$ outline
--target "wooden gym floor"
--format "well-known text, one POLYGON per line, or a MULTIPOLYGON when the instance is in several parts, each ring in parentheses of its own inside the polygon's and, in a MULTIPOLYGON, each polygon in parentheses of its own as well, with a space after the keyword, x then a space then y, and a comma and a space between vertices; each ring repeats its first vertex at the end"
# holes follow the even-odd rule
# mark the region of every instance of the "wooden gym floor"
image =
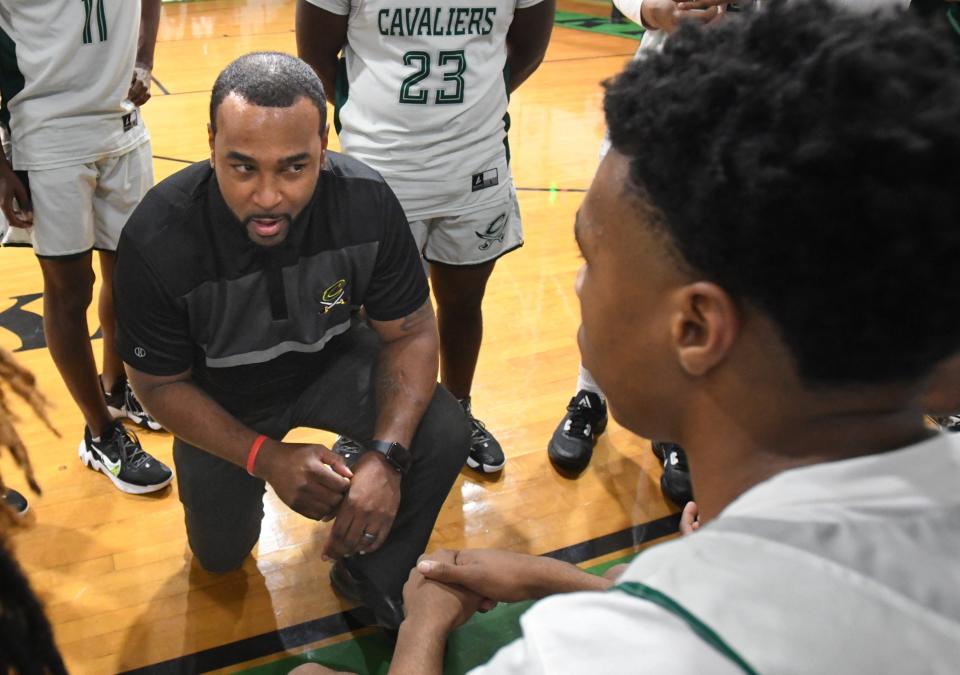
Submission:
MULTIPOLYGON (((658 489, 659 469, 647 443, 612 423, 596 448, 591 466, 577 478, 560 475, 547 461, 545 446, 574 391, 578 360, 575 336, 580 309, 572 288, 579 260, 572 234, 573 217, 592 178, 603 133, 601 81, 619 71, 636 50, 636 40, 557 26, 542 67, 513 97, 510 105, 512 164, 520 199, 527 245, 498 262, 485 301, 486 331, 473 394, 475 410, 502 443, 509 459, 502 475, 487 479, 464 468, 440 516, 430 547, 502 547, 592 564, 629 553, 640 542, 668 534, 676 521, 658 489)), ((71 673, 106 673, 149 667, 152 672, 187 672, 224 668, 233 671, 349 637, 360 619, 331 592, 319 550, 329 526, 299 517, 268 492, 263 532, 255 555, 240 571, 217 577, 192 566, 175 487, 146 498, 121 494, 105 478, 82 467, 76 453, 84 425, 44 346, 40 326, 42 281, 31 250, 1 250, 0 342, 37 374, 43 391, 55 402, 54 421, 63 437, 57 439, 24 410, 20 416, 43 496, 33 496, 26 526, 13 533, 12 546, 43 601, 71 673)), ((208 155, 205 130, 210 86, 223 65, 244 52, 267 49, 296 53, 293 29, 293 0, 208 0, 164 5, 156 58, 154 96, 142 110, 152 137, 157 181, 208 155)), ((169 434, 141 433, 145 448, 172 465, 169 434)), ((560 1, 560 9, 606 17, 610 6, 600 0, 560 1)), ((27 492, 18 472, 5 457, 0 467, 11 486, 27 492)), ((329 433, 296 429, 291 438, 331 443, 329 433)), ((92 332, 98 324, 94 306, 89 313, 92 332)))

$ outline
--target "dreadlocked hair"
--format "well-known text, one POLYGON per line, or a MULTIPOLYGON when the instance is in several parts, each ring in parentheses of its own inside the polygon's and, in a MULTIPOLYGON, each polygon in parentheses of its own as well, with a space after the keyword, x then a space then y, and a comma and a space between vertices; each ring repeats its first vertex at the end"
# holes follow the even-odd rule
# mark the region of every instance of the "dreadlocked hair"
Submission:
MULTIPOLYGON (((51 628, 40 603, 19 566, 11 554, 4 536, 9 526, 16 521, 7 506, 0 501, 0 674, 17 673, 25 675, 58 675, 66 672, 62 659, 55 645, 51 628)), ((48 402, 36 387, 35 378, 30 372, 15 362, 10 353, 0 347, 0 450, 7 449, 25 475, 32 490, 39 495, 40 489, 36 482, 26 448, 15 427, 18 419, 11 409, 7 389, 27 403, 36 415, 56 434, 46 414, 48 402)), ((6 491, 0 474, 0 494, 6 491)))

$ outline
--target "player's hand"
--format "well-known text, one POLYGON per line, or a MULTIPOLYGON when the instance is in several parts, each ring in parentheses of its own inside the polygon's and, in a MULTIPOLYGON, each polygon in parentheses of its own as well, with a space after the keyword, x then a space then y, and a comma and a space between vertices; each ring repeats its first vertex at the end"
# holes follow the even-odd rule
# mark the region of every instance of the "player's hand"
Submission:
POLYGON ((671 33, 675 31, 683 21, 693 21, 703 23, 709 23, 718 18, 729 0, 697 0, 693 2, 677 2, 673 0, 643 0, 641 7, 641 14, 642 22, 649 27, 671 33))
POLYGON ((340 671, 334 670, 316 663, 307 663, 299 666, 291 671, 288 675, 358 675, 349 671, 340 671))
POLYGON ((704 24, 711 24, 723 18, 726 14, 727 6, 731 0, 685 0, 677 3, 677 11, 675 15, 678 21, 695 21, 704 24))
POLYGON ((30 228, 33 224, 33 218, 32 207, 28 193, 22 182, 6 161, 1 161, 0 166, 0 208, 11 226, 21 228, 30 228))
MULTIPOLYGON (((481 606, 483 602, 482 596, 456 584, 441 583, 427 578, 420 572, 419 565, 412 569, 403 590, 405 621, 410 621, 417 625, 427 624, 447 633, 466 622, 481 606)), ((441 549, 430 554, 430 559, 437 564, 442 564, 452 568, 457 567, 456 560, 458 555, 452 551, 441 549)))
POLYGON ((532 588, 541 586, 542 577, 551 575, 550 568, 560 563, 551 559, 508 551, 489 549, 467 549, 456 553, 455 563, 433 554, 422 556, 417 567, 418 571, 432 580, 464 587, 493 602, 515 602, 530 599, 539 595, 532 588))
POLYGON ((679 530, 682 535, 687 535, 696 531, 700 526, 698 508, 695 502, 691 501, 685 505, 681 515, 679 526, 679 530))
POLYGON ((138 107, 143 105, 151 98, 151 94, 150 90, 152 81, 151 69, 141 64, 136 64, 134 70, 130 88, 127 95, 128 99, 138 107))
POLYGON ((309 518, 319 520, 329 517, 336 512, 349 488, 352 474, 340 456, 321 445, 285 443, 267 440, 261 449, 255 464, 255 475, 262 478, 272 486, 280 499, 293 510, 309 518))
POLYGON ((323 557, 337 559, 357 553, 363 554, 375 552, 387 538, 398 510, 401 496, 401 476, 378 452, 367 452, 361 456, 354 467, 349 490, 340 506, 335 522, 323 550, 323 557))

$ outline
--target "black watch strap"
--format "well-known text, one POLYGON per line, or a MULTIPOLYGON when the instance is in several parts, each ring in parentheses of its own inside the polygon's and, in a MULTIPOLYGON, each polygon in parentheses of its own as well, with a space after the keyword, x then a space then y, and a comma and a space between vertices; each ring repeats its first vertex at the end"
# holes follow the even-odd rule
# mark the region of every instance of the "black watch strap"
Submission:
POLYGON ((404 474, 408 471, 412 463, 412 456, 409 450, 398 442, 392 442, 374 439, 365 443, 364 446, 366 450, 376 452, 384 456, 388 463, 396 469, 399 473, 404 474))

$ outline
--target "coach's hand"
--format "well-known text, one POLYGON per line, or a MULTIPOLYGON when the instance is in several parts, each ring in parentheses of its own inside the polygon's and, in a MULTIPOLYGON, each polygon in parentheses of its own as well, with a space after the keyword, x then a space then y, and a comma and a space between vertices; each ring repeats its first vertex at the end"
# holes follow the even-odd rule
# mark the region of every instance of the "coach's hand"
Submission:
POLYGON ((152 81, 152 76, 151 69, 141 64, 137 64, 134 69, 130 88, 127 95, 128 99, 138 107, 143 105, 151 98, 151 94, 150 90, 152 81))
POLYGON ((401 476, 378 452, 367 452, 362 455, 355 465, 348 492, 341 505, 334 524, 323 550, 323 557, 337 559, 357 553, 364 554, 377 550, 388 536, 399 506, 401 495, 401 476))
POLYGON ((350 486, 352 474, 339 455, 321 445, 285 443, 267 440, 261 449, 256 461, 255 474, 270 484, 282 501, 295 511, 309 518, 319 520, 329 517, 336 512, 350 486))
POLYGON ((33 221, 32 206, 26 188, 5 159, 0 158, 0 208, 12 227, 27 228, 32 227, 33 221))

